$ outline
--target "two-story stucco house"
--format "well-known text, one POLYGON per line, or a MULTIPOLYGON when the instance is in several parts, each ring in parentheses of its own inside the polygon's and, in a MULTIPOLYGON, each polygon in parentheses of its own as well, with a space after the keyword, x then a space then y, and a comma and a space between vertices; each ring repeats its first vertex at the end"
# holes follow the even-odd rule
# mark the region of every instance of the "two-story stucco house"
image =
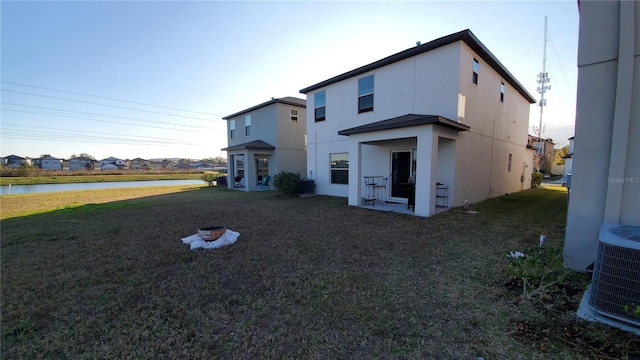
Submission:
POLYGON ((273 177, 282 171, 299 172, 303 177, 306 172, 306 148, 305 144, 306 128, 306 101, 295 97, 285 97, 271 100, 224 117, 227 122, 227 128, 228 146, 222 150, 227 152, 227 158, 229 179, 228 187, 249 191, 258 189, 258 182, 270 176, 269 188, 273 182, 273 177))
POLYGON ((129 168, 137 170, 145 170, 149 168, 151 163, 147 160, 140 158, 136 158, 129 161, 129 168))
POLYGON ((429 216, 443 209, 462 205, 465 199, 473 202, 530 188, 532 150, 527 149, 529 108, 534 99, 470 30, 464 30, 406 50, 302 89, 300 93, 307 94, 307 175, 315 181, 317 194, 347 197, 350 206, 364 206, 368 189, 366 176, 379 176, 388 179, 380 194, 389 203, 409 203, 413 200, 414 215, 429 216))
POLYGON ((106 170, 123 169, 126 167, 126 163, 124 160, 113 157, 110 157, 100 160, 100 169, 102 170, 106 170))
POLYGON ((4 165, 10 168, 16 168, 20 167, 24 164, 25 165, 29 165, 31 164, 31 160, 27 158, 25 158, 15 155, 10 155, 8 156, 3 158, 3 161, 4 165))
POLYGON ((72 170, 90 170, 93 168, 94 164, 94 160, 84 157, 75 157, 70 159, 69 158, 68 164, 69 162, 69 169, 72 170))
POLYGON ((62 159, 57 158, 50 156, 46 156, 48 157, 43 157, 39 159, 38 158, 39 166, 40 168, 44 170, 62 170, 62 159))

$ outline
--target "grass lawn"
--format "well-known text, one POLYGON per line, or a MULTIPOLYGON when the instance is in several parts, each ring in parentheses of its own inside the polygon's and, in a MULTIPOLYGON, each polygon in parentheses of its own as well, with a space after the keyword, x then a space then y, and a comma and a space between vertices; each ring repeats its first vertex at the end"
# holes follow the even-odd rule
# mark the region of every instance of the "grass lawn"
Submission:
POLYGON ((347 207, 347 199, 321 196, 286 198, 273 191, 249 193, 203 186, 145 188, 1 196, 1 354, 2 359, 117 358, 245 359, 288 358, 311 359, 540 359, 639 358, 639 338, 623 332, 577 320, 574 313, 588 278, 574 273, 565 287, 533 296, 522 296, 522 286, 509 270, 506 253, 536 245, 541 232, 546 232, 548 247, 562 246, 566 212, 566 193, 557 190, 535 189, 475 204, 476 215, 455 209, 427 218, 347 207), (192 251, 179 240, 208 225, 224 225, 241 234, 236 244, 221 249, 192 251))

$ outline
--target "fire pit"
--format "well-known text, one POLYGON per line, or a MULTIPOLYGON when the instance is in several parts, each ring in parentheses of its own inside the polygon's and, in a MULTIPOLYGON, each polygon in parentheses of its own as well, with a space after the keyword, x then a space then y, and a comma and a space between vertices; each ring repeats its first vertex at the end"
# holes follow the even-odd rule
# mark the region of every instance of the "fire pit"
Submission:
POLYGON ((198 234, 202 239, 207 240, 215 240, 221 237, 226 231, 226 227, 222 226, 211 226, 207 227, 198 229, 198 234))

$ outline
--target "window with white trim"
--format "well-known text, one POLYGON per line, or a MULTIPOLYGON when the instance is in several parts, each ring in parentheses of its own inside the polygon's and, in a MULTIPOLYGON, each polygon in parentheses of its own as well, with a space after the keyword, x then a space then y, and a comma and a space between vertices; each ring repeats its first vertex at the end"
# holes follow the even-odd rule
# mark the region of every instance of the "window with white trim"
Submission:
POLYGON ((325 105, 325 91, 319 91, 314 94, 314 116, 315 122, 324 121, 325 119, 325 110, 326 112, 325 105))
POLYGON ((374 75, 369 75, 369 76, 362 78, 358 80, 358 113, 373 111, 374 107, 374 75))
POLYGON ((472 79, 473 83, 477 85, 478 83, 479 65, 479 64, 478 60, 474 58, 473 63, 473 75, 472 79))
POLYGON ((296 124, 298 123, 298 110, 296 109, 290 109, 290 122, 296 124))
POLYGON ((500 90, 500 101, 503 102, 504 102, 505 86, 506 85, 502 82, 501 81, 500 90))
POLYGON ((245 116, 245 136, 250 136, 251 134, 251 116, 250 114, 245 116))
POLYGON ((236 124, 235 120, 230 120, 229 125, 230 133, 229 135, 230 139, 234 139, 236 136, 236 124))

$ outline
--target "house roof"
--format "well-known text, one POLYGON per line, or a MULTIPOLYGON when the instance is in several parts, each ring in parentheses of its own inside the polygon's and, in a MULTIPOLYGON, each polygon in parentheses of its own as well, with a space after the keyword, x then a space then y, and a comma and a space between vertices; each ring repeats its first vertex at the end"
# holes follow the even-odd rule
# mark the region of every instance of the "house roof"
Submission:
POLYGON ((375 131, 379 131, 400 128, 423 125, 432 124, 440 125, 446 127, 459 131, 466 131, 470 129, 469 125, 465 125, 449 119, 440 116, 434 115, 407 114, 402 116, 375 122, 339 131, 338 134, 347 136, 349 135, 375 131))
POLYGON ((364 66, 363 66, 313 85, 300 90, 301 93, 306 94, 312 91, 332 84, 385 66, 429 51, 458 41, 462 41, 470 47, 482 59, 496 71, 526 99, 531 103, 537 102, 533 97, 497 59, 479 40, 469 29, 462 31, 442 37, 427 43, 405 50, 364 66))
POLYGON ((221 149, 222 151, 241 150, 275 150, 275 147, 261 140, 255 140, 253 141, 236 145, 221 149))
POLYGON ((266 102, 235 113, 227 116, 223 117, 223 119, 227 120, 234 117, 272 104, 279 103, 287 105, 298 106, 306 108, 306 100, 298 98, 292 97, 284 97, 282 98, 273 98, 266 102))

